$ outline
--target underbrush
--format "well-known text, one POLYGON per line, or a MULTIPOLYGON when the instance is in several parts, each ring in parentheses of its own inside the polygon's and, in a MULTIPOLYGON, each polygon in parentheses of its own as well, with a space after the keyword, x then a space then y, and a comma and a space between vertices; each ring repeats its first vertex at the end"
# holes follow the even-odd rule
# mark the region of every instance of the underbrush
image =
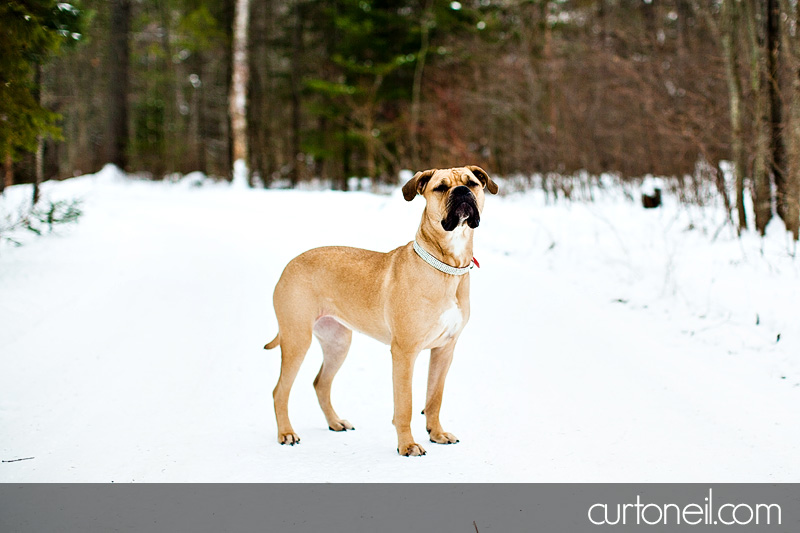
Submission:
POLYGON ((77 199, 67 200, 43 200, 32 206, 25 204, 19 206, 13 211, 6 213, 0 212, 0 245, 9 244, 16 246, 20 246, 26 242, 28 236, 40 236, 47 233, 52 233, 56 227, 77 222, 82 215, 81 200, 77 199))

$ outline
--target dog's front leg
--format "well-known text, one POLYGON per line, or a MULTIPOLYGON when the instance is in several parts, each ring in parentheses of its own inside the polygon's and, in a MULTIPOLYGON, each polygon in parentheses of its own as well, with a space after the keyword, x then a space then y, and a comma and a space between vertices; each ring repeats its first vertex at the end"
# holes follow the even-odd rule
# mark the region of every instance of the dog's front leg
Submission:
POLYGON ((398 454, 405 456, 417 456, 426 454, 425 450, 418 444, 414 442, 410 427, 412 412, 412 380, 414 363, 419 352, 416 348, 412 349, 405 349, 393 343, 392 348, 392 372, 394 399, 394 414, 393 423, 396 429, 398 438, 398 454))
POLYGON ((439 415, 442 401, 445 379, 453 358, 455 339, 446 346, 432 349, 429 370, 426 404, 423 412, 426 416, 426 426, 432 442, 443 444, 452 444, 460 441, 452 434, 444 431, 439 420, 439 415))

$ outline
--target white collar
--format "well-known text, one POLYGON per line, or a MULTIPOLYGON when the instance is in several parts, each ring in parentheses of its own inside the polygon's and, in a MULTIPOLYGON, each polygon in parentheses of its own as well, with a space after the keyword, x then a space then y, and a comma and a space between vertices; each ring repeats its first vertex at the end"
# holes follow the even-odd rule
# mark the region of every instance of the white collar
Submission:
POLYGON ((434 257, 419 245, 415 239, 413 243, 413 248, 417 255, 423 259, 427 263, 434 268, 444 273, 459 276, 468 273, 473 267, 472 260, 469 266, 460 268, 452 266, 442 262, 434 257))

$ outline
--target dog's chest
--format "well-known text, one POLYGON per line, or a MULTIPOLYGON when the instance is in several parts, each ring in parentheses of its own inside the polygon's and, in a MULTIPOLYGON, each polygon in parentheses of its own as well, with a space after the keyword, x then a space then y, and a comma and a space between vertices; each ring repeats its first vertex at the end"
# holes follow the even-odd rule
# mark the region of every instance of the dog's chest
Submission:
POLYGON ((439 347, 448 343, 455 336, 460 332, 464 324, 464 314, 457 304, 456 300, 453 300, 439 311, 438 320, 432 322, 433 326, 429 331, 425 345, 425 349, 439 347))
POLYGON ((441 335, 448 337, 452 337, 460 330, 463 319, 463 314, 455 301, 453 301, 450 306, 445 309, 441 314, 439 318, 439 324, 443 330, 441 335))

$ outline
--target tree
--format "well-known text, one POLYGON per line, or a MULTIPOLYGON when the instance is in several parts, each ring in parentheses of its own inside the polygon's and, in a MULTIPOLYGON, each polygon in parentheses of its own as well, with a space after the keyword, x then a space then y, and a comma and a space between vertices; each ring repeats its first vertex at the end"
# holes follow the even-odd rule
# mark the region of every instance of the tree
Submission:
POLYGON ((130 82, 130 73, 129 68, 130 54, 129 39, 131 16, 131 0, 112 0, 110 4, 111 10, 109 60, 109 79, 110 95, 108 122, 108 161, 125 170, 128 165, 129 122, 128 107, 128 97, 130 82))
POLYGON ((234 165, 233 170, 234 180, 242 180, 249 183, 250 177, 248 169, 248 140, 247 117, 247 91, 249 76, 248 33, 250 14, 250 0, 236 0, 236 4, 233 31, 233 54, 232 77, 230 100, 230 109, 234 165))
POLYGON ((420 45, 419 50, 416 55, 416 63, 414 73, 412 92, 410 125, 411 155, 411 159, 413 163, 413 168, 417 169, 421 167, 419 139, 421 96, 424 68, 430 46, 430 31, 434 24, 431 6, 426 0, 423 5, 420 23, 420 45))
POLYGON ((747 228, 746 212, 744 202, 744 178, 745 174, 742 105, 742 84, 740 74, 738 47, 740 39, 741 0, 723 0, 721 16, 722 20, 721 29, 722 34, 721 38, 725 56, 726 69, 730 107, 731 139, 736 196, 736 205, 738 217, 737 230, 739 234, 747 228))
POLYGON ((780 0, 766 0, 767 22, 766 39, 767 43, 768 87, 768 95, 770 110, 770 145, 771 163, 770 167, 776 190, 776 198, 777 214, 788 226, 787 211, 787 182, 788 176, 784 135, 784 128, 781 79, 782 46, 781 39, 781 15, 780 0))
MULTIPOLYGON (((185 57, 185 63, 179 63, 179 72, 183 74, 183 79, 177 79, 180 92, 179 100, 187 102, 180 115, 188 118, 185 131, 179 130, 175 133, 189 139, 190 147, 187 160, 180 162, 181 168, 188 170, 199 170, 205 172, 209 170, 209 149, 213 144, 213 137, 209 135, 208 121, 214 122, 215 112, 209 98, 209 91, 213 94, 215 87, 215 71, 220 69, 215 66, 215 56, 221 56, 222 63, 227 62, 228 54, 217 54, 228 46, 227 36, 219 20, 221 13, 212 13, 202 0, 186 0, 186 13, 180 20, 175 31, 177 35, 178 59, 185 57)), ((228 107, 226 94, 223 117, 227 117, 228 107)))
POLYGON ((302 89, 303 63, 302 59, 305 46, 304 45, 304 7, 302 3, 297 1, 294 8, 294 23, 292 33, 291 72, 290 76, 291 98, 291 125, 291 145, 292 167, 290 178, 293 187, 297 185, 300 178, 299 163, 302 158, 301 148, 302 128, 302 89))
MULTIPOLYGON (((792 61, 792 85, 791 98, 787 99, 791 102, 789 123, 791 125, 788 144, 791 149, 788 168, 788 178, 786 203, 787 229, 792 232, 795 242, 800 238, 800 44, 796 37, 790 40, 791 45, 790 50, 793 56, 792 61)), ((800 23, 800 2, 795 5, 796 11, 794 19, 795 29, 800 23)))
POLYGON ((767 88, 768 80, 766 61, 766 53, 763 34, 764 23, 763 0, 744 0, 745 16, 747 23, 747 40, 749 53, 750 93, 754 106, 752 113, 752 145, 750 149, 752 164, 751 177, 756 230, 763 236, 772 215, 771 205, 772 199, 769 165, 770 119, 770 111, 767 88))
POLYGON ((5 171, 4 178, 0 184, 0 191, 13 184, 13 161, 20 152, 36 152, 42 136, 58 136, 60 131, 56 124, 59 116, 41 106, 38 95, 40 67, 58 51, 64 41, 80 39, 81 35, 76 30, 81 12, 71 4, 55 2, 51 0, 25 0, 0 3, 0 153, 4 158, 5 171))

